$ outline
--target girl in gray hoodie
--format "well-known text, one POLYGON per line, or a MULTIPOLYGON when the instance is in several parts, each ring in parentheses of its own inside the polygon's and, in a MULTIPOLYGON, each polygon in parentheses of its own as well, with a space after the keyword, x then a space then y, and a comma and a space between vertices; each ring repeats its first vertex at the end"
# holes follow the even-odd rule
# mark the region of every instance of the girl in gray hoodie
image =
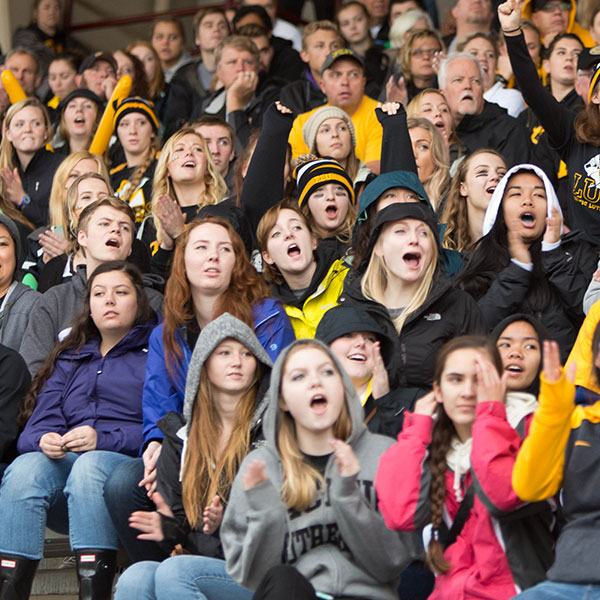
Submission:
POLYGON ((221 539, 225 552, 228 573, 240 584, 255 591, 254 598, 282 598, 293 589, 297 598, 396 600, 399 575, 416 554, 412 536, 388 531, 378 510, 373 481, 380 456, 394 441, 369 432, 363 422, 362 409, 351 382, 328 347, 315 340, 297 340, 279 356, 273 370, 267 408, 263 424, 265 443, 246 457, 235 479, 221 529, 221 539))

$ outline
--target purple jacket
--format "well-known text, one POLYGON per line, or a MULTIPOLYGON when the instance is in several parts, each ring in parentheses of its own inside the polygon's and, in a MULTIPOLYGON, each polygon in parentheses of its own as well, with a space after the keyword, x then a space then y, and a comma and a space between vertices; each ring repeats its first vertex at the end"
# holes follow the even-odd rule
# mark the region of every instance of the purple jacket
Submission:
POLYGON ((71 349, 61 354, 56 361, 54 369, 38 396, 35 408, 18 440, 17 446, 19 453, 40 451, 39 440, 47 432, 57 432, 61 435, 78 426, 89 425, 97 431, 97 450, 112 451, 137 456, 142 440, 142 394, 150 334, 158 322, 158 316, 153 316, 146 324, 134 327, 124 338, 103 357, 100 353, 100 338, 91 339, 79 349, 71 349))

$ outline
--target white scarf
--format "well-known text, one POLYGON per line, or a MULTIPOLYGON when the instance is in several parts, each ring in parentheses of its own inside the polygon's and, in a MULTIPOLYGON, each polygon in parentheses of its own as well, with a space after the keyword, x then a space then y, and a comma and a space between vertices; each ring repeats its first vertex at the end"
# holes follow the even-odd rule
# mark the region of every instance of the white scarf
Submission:
MULTIPOLYGON (((472 446, 472 437, 462 443, 457 436, 453 436, 446 458, 447 464, 454 473, 454 477, 453 488, 456 500, 460 503, 464 497, 461 484, 463 478, 470 469, 470 458, 472 446)), ((507 420, 514 430, 524 418, 535 411, 538 405, 536 397, 532 394, 523 392, 506 392, 505 401, 507 420)))

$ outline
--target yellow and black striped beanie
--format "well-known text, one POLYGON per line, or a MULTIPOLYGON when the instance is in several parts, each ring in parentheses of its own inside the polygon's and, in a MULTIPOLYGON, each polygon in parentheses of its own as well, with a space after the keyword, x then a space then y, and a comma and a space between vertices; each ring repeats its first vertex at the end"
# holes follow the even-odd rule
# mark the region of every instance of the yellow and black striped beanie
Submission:
POLYGON ((343 186, 348 192, 351 203, 355 204, 355 196, 353 187, 353 183, 346 171, 337 161, 330 159, 315 159, 298 165, 294 171, 294 176, 297 184, 298 198, 298 205, 301 208, 315 190, 327 183, 336 182, 343 186))
POLYGON ((116 100, 113 105, 115 110, 114 119, 114 130, 116 130, 121 119, 126 115, 132 113, 141 113, 147 117, 156 133, 159 128, 158 120, 154 110, 154 104, 151 102, 140 97, 129 97, 121 100, 116 100))

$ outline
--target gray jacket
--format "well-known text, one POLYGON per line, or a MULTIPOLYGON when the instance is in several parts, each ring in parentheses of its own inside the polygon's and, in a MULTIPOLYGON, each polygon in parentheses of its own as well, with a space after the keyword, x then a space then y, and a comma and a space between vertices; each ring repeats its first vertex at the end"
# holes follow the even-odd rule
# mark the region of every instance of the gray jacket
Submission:
MULTIPOLYGON (((73 322, 82 310, 87 278, 85 267, 80 267, 69 281, 51 288, 39 297, 31 311, 19 351, 25 360, 32 377, 37 373, 50 353, 55 344, 65 338, 69 333, 73 322)), ((163 295, 155 290, 146 288, 151 307, 158 312, 162 312, 163 295)))
POLYGON ((237 582, 254 590, 270 567, 283 563, 293 565, 309 580, 318 592, 374 600, 397 600, 397 586, 401 571, 418 555, 412 534, 389 531, 378 511, 374 483, 379 457, 395 441, 368 431, 362 420, 362 409, 351 382, 327 346, 312 339, 330 356, 343 376, 348 407, 352 422, 352 431, 348 441, 361 464, 357 476, 341 477, 332 453, 325 469, 326 490, 320 492, 310 508, 300 513, 287 509, 280 497, 282 482, 282 466, 276 442, 279 394, 282 366, 290 350, 303 341, 292 342, 279 356, 272 371, 267 410, 263 422, 265 445, 251 452, 244 461, 234 482, 221 529, 221 538, 227 562, 227 570, 237 582), (265 460, 268 479, 245 492, 241 479, 251 460, 265 460))
POLYGON ((24 284, 14 281, 0 306, 0 343, 18 352, 33 307, 41 294, 24 284))

